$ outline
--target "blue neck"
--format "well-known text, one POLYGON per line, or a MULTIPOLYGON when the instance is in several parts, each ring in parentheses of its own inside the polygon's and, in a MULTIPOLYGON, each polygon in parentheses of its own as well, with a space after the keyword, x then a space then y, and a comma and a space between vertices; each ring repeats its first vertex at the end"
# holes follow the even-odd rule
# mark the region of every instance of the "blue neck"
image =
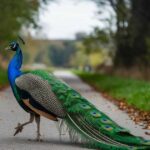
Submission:
POLYGON ((22 52, 19 46, 18 47, 16 53, 10 62, 8 68, 8 78, 11 85, 12 86, 16 85, 15 84, 15 79, 23 73, 20 71, 22 65, 23 55, 22 57, 22 52))

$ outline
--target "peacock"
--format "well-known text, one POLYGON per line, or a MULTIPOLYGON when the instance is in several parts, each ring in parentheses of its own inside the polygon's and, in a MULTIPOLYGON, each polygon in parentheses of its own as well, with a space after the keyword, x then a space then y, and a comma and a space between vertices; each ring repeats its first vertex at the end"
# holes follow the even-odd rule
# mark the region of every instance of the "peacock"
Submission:
POLYGON ((70 139, 75 141, 82 142, 86 146, 92 148, 104 150, 150 150, 150 141, 146 140, 141 137, 137 137, 133 135, 126 129, 121 127, 115 122, 102 112, 99 110, 85 98, 64 82, 55 77, 54 75, 42 70, 35 70, 23 72, 21 69, 23 57, 21 47, 17 41, 12 41, 7 49, 15 52, 15 54, 10 62, 8 66, 8 78, 14 95, 16 99, 19 104, 26 112, 30 114, 30 118, 27 122, 17 125, 14 135, 16 135, 22 131, 24 126, 31 123, 35 120, 37 124, 37 140, 40 141, 40 116, 45 117, 53 121, 59 122, 60 131, 63 125, 67 127, 70 136, 70 139))

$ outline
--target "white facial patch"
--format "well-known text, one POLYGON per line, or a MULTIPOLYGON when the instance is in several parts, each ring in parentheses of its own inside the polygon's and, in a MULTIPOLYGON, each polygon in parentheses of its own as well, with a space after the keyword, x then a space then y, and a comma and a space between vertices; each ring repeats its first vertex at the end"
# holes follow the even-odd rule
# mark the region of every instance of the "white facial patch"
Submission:
POLYGON ((14 49, 16 46, 16 44, 14 44, 12 48, 14 49))

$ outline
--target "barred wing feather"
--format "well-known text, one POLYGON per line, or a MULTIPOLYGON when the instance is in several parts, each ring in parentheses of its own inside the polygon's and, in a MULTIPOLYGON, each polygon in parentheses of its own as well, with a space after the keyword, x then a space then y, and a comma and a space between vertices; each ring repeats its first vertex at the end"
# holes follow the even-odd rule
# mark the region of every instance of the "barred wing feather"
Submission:
POLYGON ((22 90, 26 92, 39 104, 47 110, 51 112, 57 116, 57 117, 61 117, 61 118, 65 116, 66 114, 62 104, 61 103, 57 98, 55 95, 51 90, 51 86, 49 85, 48 81, 44 80, 40 77, 32 74, 30 73, 26 73, 28 74, 25 74, 16 79, 15 82, 17 86, 18 87, 22 90))

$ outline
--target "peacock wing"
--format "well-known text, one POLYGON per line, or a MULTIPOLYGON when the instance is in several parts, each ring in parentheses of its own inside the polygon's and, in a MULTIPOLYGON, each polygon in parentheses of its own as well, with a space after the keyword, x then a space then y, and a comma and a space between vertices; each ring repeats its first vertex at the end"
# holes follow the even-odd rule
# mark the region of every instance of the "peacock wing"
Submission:
POLYGON ((45 80, 38 76, 31 73, 27 73, 19 77, 15 80, 16 85, 19 89, 24 91, 24 93, 27 93, 32 100, 32 103, 36 103, 35 105, 43 107, 47 110, 51 112, 57 116, 63 118, 66 114, 62 104, 61 103, 52 91, 50 86, 47 80, 45 80))

